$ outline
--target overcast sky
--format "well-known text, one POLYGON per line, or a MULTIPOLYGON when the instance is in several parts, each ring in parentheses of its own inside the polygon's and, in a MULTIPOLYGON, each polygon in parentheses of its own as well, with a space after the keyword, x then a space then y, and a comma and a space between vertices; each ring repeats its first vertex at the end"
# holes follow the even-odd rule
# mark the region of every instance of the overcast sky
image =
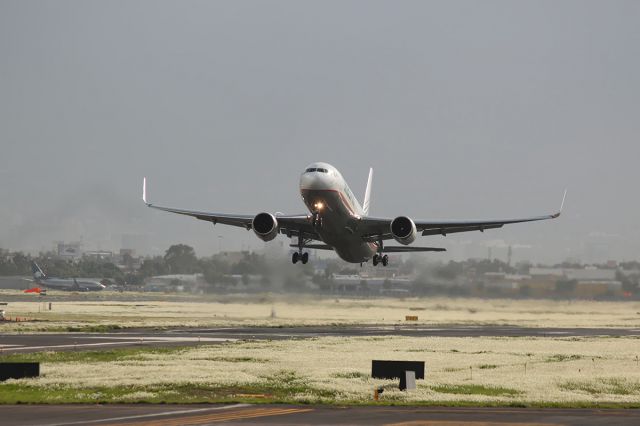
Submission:
POLYGON ((151 251, 161 252, 174 241, 191 244, 200 256, 243 247, 264 247, 252 233, 147 209, 140 200, 142 176, 149 177, 149 197, 160 204, 220 212, 252 214, 262 211, 304 212, 298 189, 299 174, 310 161, 326 161, 339 168, 358 197, 363 195, 368 167, 374 167, 371 213, 377 216, 408 215, 417 219, 489 219, 554 212, 559 206, 564 188, 569 188, 564 215, 558 221, 517 225, 481 233, 425 238, 419 243, 446 246, 454 257, 484 255, 490 245, 495 255, 503 256, 508 245, 514 245, 514 257, 544 261, 640 258, 639 200, 640 116, 640 1, 439 1, 200 1, 0 1, 0 247, 31 250, 50 249, 56 240, 83 240, 85 249, 120 249, 123 234, 142 235, 151 251))

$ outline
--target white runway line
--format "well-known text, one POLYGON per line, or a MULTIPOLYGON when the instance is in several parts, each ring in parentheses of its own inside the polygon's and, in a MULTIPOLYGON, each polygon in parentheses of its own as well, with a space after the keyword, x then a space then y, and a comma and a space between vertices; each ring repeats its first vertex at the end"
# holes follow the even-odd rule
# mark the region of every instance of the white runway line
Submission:
MULTIPOLYGON (((197 337, 194 338, 149 338, 145 339, 119 338, 121 341, 110 342, 66 344, 56 345, 30 346, 26 346, 7 348, 9 350, 13 351, 41 349, 76 348, 86 347, 113 346, 121 345, 129 343, 133 344, 166 343, 178 343, 182 342, 187 343, 199 342, 197 337)), ((200 342, 218 342, 235 341, 238 339, 210 338, 207 340, 201 338, 200 342)), ((109 337, 92 337, 94 338, 113 339, 109 337)))
POLYGON ((239 339, 230 338, 208 337, 196 337, 156 336, 122 337, 124 336, 82 336, 82 338, 89 339, 99 339, 122 340, 129 340, 133 342, 139 342, 141 338, 143 342, 215 342, 236 341, 239 339))
POLYGON ((62 426, 66 425, 89 424, 136 419, 141 419, 145 418, 167 416, 181 414, 188 414, 209 411, 217 411, 249 407, 251 404, 233 404, 235 405, 195 409, 171 411, 156 413, 137 415, 117 417, 107 418, 95 420, 88 420, 73 422, 56 423, 36 425, 39 426, 62 426))

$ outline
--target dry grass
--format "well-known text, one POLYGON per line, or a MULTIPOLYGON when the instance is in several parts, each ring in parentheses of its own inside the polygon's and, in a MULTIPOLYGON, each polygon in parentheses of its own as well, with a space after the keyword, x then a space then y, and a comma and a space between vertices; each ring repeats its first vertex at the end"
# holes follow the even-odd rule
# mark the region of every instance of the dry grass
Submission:
POLYGON ((7 382, 8 386, 36 387, 51 395, 63 388, 66 395, 87 395, 92 388, 102 387, 102 395, 111 394, 105 387, 123 388, 138 397, 147 396, 170 400, 178 388, 186 394, 180 396, 190 402, 188 390, 217 389, 217 399, 242 399, 241 393, 255 393, 259 390, 278 393, 280 400, 304 402, 342 403, 371 401, 374 386, 388 386, 383 396, 384 401, 420 403, 535 404, 588 405, 607 404, 640 405, 640 368, 635 360, 640 350, 640 340, 633 338, 450 338, 367 337, 349 338, 327 337, 303 340, 239 342, 180 350, 141 352, 109 360, 73 359, 68 362, 42 363, 42 378, 7 382), (426 362, 426 380, 419 382, 417 391, 403 392, 394 389, 397 382, 369 378, 372 359, 421 360, 426 362))
MULTIPOLYGON (((539 300, 474 299, 470 298, 340 299, 303 295, 289 297, 273 295, 195 296, 154 295, 155 300, 146 300, 139 294, 102 293, 98 295, 88 295, 86 300, 75 301, 65 300, 68 294, 50 292, 56 296, 52 311, 39 311, 42 305, 34 295, 34 301, 10 302, 7 315, 35 318, 41 322, 2 325, 1 331, 21 331, 88 326, 115 325, 122 327, 221 326, 258 326, 352 324, 396 324, 404 321, 405 315, 419 315, 418 324, 429 325, 456 324, 479 325, 516 325, 528 327, 640 327, 640 302, 557 301, 539 300), (276 314, 275 318, 271 317, 272 308, 276 314)), ((0 298, 10 292, 0 292, 0 298)))

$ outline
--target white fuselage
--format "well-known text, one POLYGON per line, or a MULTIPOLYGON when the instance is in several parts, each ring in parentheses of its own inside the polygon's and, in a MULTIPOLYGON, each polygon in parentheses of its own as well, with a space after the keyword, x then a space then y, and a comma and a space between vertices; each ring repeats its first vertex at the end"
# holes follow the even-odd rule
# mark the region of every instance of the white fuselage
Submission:
POLYGON ((313 163, 307 167, 300 178, 300 192, 304 203, 312 214, 317 214, 321 221, 321 226, 317 227, 317 232, 324 243, 334 248, 339 257, 348 262, 359 263, 368 261, 377 251, 377 244, 363 241, 356 231, 359 219, 363 216, 363 209, 344 179, 336 168, 326 163, 313 163))
POLYGON ((46 278, 35 281, 36 283, 45 287, 53 289, 71 291, 100 291, 105 289, 106 287, 98 281, 89 279, 80 278, 76 279, 56 278, 46 278))

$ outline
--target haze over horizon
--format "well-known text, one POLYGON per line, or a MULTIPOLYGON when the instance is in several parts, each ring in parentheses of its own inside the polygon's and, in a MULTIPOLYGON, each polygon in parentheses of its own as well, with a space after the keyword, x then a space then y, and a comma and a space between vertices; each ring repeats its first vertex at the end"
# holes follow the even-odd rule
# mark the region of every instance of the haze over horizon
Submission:
MULTIPOLYGON (((447 247, 449 253, 424 255, 431 260, 485 255, 490 246, 494 256, 506 257, 506 246, 514 246, 514 258, 553 263, 569 258, 589 261, 640 260, 639 195, 640 117, 640 1, 550 1, 526 2, 405 1, 252 2, 236 1, 29 2, 0 0, 0 248, 32 251, 52 248, 53 240, 82 241, 86 249, 119 250, 124 236, 140 236, 150 253, 160 253, 173 243, 188 243, 202 256, 225 250, 265 247, 251 232, 146 209, 140 198, 143 175, 149 179, 149 198, 157 204, 225 213, 305 212, 298 190, 299 173, 312 161, 326 161, 341 170, 357 197, 362 198, 369 166, 374 168, 371 214, 379 216, 407 215, 415 219, 490 219, 552 213, 558 209, 564 188, 569 189, 563 215, 557 220, 444 237, 424 237, 415 244, 447 247)), ((271 244, 288 242, 283 235, 271 244)))

